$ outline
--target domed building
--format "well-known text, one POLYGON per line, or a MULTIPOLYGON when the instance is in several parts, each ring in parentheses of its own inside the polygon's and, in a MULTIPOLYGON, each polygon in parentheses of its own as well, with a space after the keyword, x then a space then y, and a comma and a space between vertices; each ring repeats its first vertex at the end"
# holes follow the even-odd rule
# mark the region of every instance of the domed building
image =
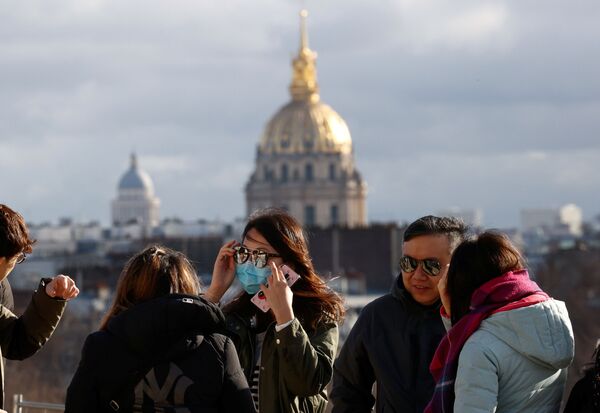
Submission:
POLYGON ((159 214, 160 200, 155 196, 153 183, 149 175, 138 167, 136 155, 132 153, 130 167, 121 178, 118 185, 118 192, 117 197, 112 203, 112 220, 114 225, 119 226, 135 223, 141 224, 147 227, 153 227, 159 224, 159 214))
POLYGON ((350 132, 343 118, 330 107, 320 100, 316 71, 316 53, 309 48, 306 27, 307 12, 303 10, 301 14, 301 37, 299 53, 292 61, 293 74, 290 86, 291 101, 281 108, 268 123, 257 148, 256 167, 246 186, 246 198, 248 215, 257 209, 274 206, 284 208, 294 215, 303 225, 325 227, 336 225, 350 227, 365 226, 367 222, 366 213, 366 184, 355 166, 350 132))

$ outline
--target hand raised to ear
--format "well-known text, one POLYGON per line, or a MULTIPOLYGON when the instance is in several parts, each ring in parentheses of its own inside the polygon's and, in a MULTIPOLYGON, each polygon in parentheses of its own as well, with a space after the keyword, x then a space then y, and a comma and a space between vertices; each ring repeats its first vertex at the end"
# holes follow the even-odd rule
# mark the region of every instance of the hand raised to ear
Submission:
POLYGON ((268 286, 262 285, 260 287, 266 298, 276 319, 277 324, 283 324, 294 319, 295 318, 292 306, 293 298, 293 294, 285 279, 285 278, 280 269, 275 263, 271 262, 270 265, 272 273, 268 279, 268 286))

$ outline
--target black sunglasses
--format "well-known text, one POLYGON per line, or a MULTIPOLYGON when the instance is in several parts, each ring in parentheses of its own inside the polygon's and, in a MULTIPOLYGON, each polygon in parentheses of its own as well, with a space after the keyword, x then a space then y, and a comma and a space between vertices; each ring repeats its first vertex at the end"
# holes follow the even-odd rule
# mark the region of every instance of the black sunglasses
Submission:
POLYGON ((250 250, 243 245, 239 245, 233 248, 235 251, 233 255, 234 261, 238 264, 243 264, 250 259, 253 264, 258 268, 262 268, 266 267, 268 262, 269 258, 282 257, 278 254, 269 253, 262 250, 250 250))
POLYGON ((421 260, 416 259, 412 257, 404 255, 400 260, 400 267, 403 272, 410 273, 414 272, 418 267, 420 263, 422 264, 423 272, 430 276, 437 276, 440 272, 442 267, 440 262, 436 259, 429 258, 421 260))

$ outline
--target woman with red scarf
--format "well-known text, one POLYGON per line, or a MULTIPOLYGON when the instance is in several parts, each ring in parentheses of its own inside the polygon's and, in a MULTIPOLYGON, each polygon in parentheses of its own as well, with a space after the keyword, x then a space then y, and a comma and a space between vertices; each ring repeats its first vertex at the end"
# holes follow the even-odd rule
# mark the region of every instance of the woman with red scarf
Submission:
POLYGON ((564 303, 550 298, 529 276, 522 256, 506 236, 495 232, 486 232, 460 244, 454 251, 446 279, 441 281, 439 286, 443 304, 442 314, 452 326, 438 347, 430 368, 436 382, 435 394, 424 412, 452 412, 463 413, 486 412, 559 412, 567 371, 574 354, 574 340, 570 321, 564 303))

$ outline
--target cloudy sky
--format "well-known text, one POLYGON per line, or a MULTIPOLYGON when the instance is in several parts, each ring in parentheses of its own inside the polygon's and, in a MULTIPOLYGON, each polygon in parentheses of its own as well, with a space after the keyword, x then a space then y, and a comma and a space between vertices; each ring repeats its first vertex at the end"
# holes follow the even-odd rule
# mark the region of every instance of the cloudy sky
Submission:
MULTIPOLYGON (((160 1, 156 0, 7 0, 0 2, 0 174, 2 182, 0 201, 15 207, 34 223, 69 215, 79 220, 109 221, 109 205, 133 149, 139 154, 141 166, 150 173, 162 203, 161 216, 231 219, 245 214, 243 187, 253 167, 255 146, 267 121, 289 99, 290 61, 298 46, 298 12, 303 3, 291 0, 160 1)), ((520 207, 555 207, 572 202, 582 206, 586 218, 600 213, 600 41, 600 2, 588 1, 400 0, 308 0, 310 45, 319 54, 318 72, 322 98, 345 118, 353 136, 357 164, 369 184, 368 212, 371 221, 408 220, 449 207, 482 208, 486 226, 517 226, 520 207)))

